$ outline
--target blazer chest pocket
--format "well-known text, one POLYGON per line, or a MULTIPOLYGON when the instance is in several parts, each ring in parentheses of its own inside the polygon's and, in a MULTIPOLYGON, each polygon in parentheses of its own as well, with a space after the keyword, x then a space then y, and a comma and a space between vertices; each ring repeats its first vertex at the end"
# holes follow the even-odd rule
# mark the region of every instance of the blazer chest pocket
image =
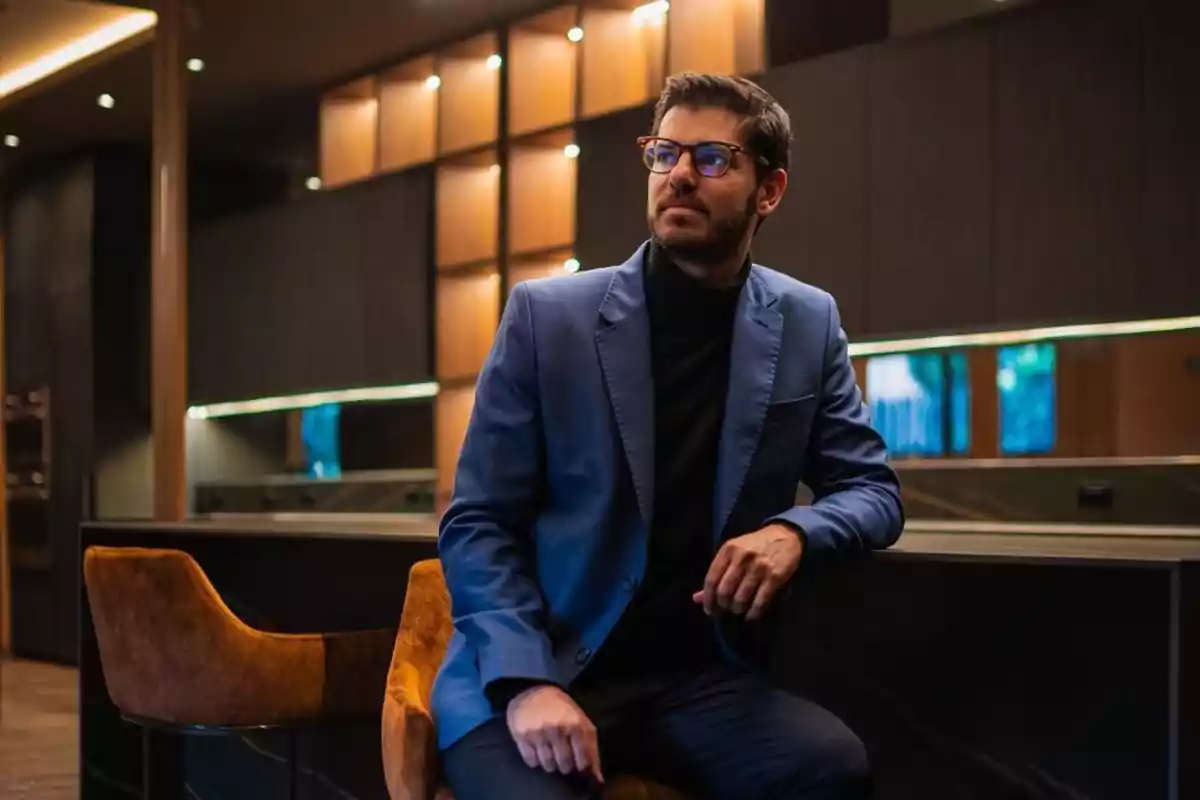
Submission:
POLYGON ((798 398, 769 404, 760 437, 756 462, 766 465, 778 464, 781 460, 785 463, 790 460, 799 463, 807 449, 808 440, 817 404, 815 394, 809 394, 798 398))

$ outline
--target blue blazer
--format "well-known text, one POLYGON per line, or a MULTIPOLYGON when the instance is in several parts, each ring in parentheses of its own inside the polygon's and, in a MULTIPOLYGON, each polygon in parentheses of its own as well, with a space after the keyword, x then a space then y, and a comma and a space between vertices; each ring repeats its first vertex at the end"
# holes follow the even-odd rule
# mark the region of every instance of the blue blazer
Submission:
MULTIPOLYGON (((459 458, 452 499, 440 523, 439 551, 451 597, 454 631, 431 696, 440 747, 445 748, 495 715, 483 688, 501 678, 532 678, 569 685, 618 621, 643 574, 654 493, 654 421, 647 307, 643 283, 645 244, 623 265, 513 286, 491 351, 477 382, 475 403, 459 458)), ((859 394, 835 303, 827 293, 755 264, 741 292, 735 317, 726 414, 720 439, 712 531, 714 551, 723 540, 756 530, 775 520, 802 530, 806 545, 802 565, 888 546, 900 536, 903 520, 898 481, 859 394), (815 493, 812 506, 795 506, 800 481, 815 493)), ((736 626, 754 626, 741 620, 716 626, 727 657, 760 666, 739 649, 736 626)))

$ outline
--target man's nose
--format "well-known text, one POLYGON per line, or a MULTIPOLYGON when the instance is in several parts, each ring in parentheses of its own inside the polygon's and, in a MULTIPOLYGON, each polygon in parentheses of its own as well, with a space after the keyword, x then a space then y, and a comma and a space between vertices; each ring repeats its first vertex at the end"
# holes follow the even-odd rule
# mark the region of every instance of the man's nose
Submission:
POLYGON ((669 181, 674 188, 694 188, 697 182, 697 176, 691 154, 685 150, 680 156, 670 172, 669 181))

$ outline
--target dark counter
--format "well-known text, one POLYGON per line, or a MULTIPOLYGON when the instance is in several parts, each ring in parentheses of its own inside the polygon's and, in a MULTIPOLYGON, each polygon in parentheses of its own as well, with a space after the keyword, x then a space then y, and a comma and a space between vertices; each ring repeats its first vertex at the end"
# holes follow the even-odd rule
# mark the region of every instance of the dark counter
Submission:
MULTIPOLYGON (((1200 670, 1200 532, 1102 529, 1091 535, 987 533, 908 531, 894 550, 803 576, 780 629, 772 673, 781 686, 808 695, 841 715, 866 740, 877 770, 879 800, 1027 798, 1172 800, 1200 796, 1200 705, 1196 690, 1200 670)), ((177 547, 193 554, 234 610, 258 628, 286 632, 396 627, 410 565, 436 553, 433 518, 360 515, 349 519, 281 515, 273 518, 204 520, 170 525, 151 523, 98 523, 83 526, 82 544, 177 547)), ((139 733, 119 720, 105 689, 85 602, 81 653, 82 797, 124 797, 139 784, 139 733)), ((194 798, 284 797, 283 741, 264 736, 248 740, 194 739, 181 743, 173 762, 194 798)), ((386 798, 380 762, 378 723, 307 734, 301 741, 302 798, 386 798)))

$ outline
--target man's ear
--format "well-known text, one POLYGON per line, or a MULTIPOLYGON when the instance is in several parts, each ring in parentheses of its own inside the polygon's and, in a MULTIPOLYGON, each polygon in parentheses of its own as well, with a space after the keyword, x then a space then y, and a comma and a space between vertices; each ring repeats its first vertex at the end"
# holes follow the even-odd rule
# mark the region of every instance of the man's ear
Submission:
POLYGON ((756 209, 759 216, 764 218, 773 213, 781 201, 786 191, 788 183, 788 176, 786 171, 782 169, 775 169, 766 175, 760 183, 758 191, 756 209))

